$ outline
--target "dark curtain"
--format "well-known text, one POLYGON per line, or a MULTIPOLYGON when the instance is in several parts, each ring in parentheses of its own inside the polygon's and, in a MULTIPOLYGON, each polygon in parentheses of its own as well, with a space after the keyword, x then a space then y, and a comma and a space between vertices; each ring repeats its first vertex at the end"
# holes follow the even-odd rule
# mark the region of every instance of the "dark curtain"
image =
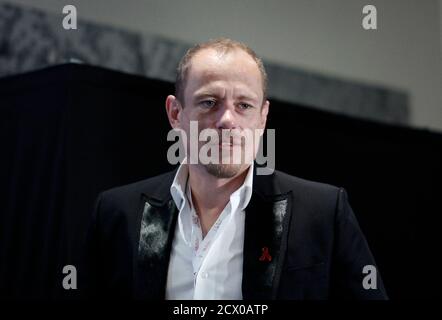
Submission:
MULTIPOLYGON (((0 140, 2 149, 0 172, 0 298, 48 298, 75 299, 82 296, 81 290, 62 290, 63 265, 80 265, 81 249, 96 195, 105 189, 143 179, 171 169, 166 157, 168 145, 166 138, 169 126, 164 107, 166 95, 173 92, 173 84, 94 67, 69 64, 0 80, 0 140)), ((376 258, 388 292, 392 299, 437 297, 438 290, 434 280, 438 278, 437 259, 437 218, 442 212, 440 197, 442 135, 427 131, 370 122, 325 112, 302 106, 272 100, 267 127, 276 129, 276 168, 300 177, 346 187, 351 204, 376 258)))

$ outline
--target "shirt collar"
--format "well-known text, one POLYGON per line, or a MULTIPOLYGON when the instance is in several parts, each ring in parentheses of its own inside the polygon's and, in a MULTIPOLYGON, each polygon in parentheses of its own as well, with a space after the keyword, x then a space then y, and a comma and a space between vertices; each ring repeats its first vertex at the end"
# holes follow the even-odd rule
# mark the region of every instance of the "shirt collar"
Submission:
POLYGON ((185 163, 185 161, 184 161, 180 165, 175 175, 175 177, 171 186, 170 189, 171 194, 174 201, 178 209, 181 210, 183 205, 184 205, 185 199, 185 193, 188 181, 188 167, 185 163))
POLYGON ((233 193, 230 197, 230 201, 232 201, 235 196, 239 195, 240 203, 239 201, 238 209, 243 210, 245 209, 250 201, 252 195, 253 189, 253 180, 254 164, 252 161, 252 163, 247 170, 248 170, 246 177, 242 186, 233 193))
MULTIPOLYGON (((189 175, 188 166, 184 161, 180 165, 178 169, 170 189, 171 194, 174 201, 177 207, 180 211, 185 203, 187 191, 188 177, 189 175)), ((243 210, 245 209, 250 201, 252 195, 253 189, 253 179, 254 163, 252 162, 248 169, 247 168, 248 172, 244 181, 240 188, 239 188, 231 194, 230 199, 231 203, 234 199, 239 197, 239 202, 238 209, 243 210)))

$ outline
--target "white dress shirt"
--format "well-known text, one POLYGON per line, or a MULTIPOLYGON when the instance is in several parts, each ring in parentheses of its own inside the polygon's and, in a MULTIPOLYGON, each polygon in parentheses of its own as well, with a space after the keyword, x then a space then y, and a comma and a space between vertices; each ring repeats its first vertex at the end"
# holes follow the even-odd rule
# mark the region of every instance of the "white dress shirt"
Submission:
POLYGON ((245 209, 249 202, 252 194, 253 172, 253 162, 249 168, 243 185, 231 194, 229 202, 221 213, 216 221, 204 238, 202 236, 202 231, 199 220, 192 203, 191 190, 188 180, 189 173, 187 165, 181 164, 177 172, 170 190, 174 201, 179 211, 172 247, 168 271, 166 294, 166 299, 184 299, 188 300, 217 299, 223 299, 242 300, 242 279, 245 209))

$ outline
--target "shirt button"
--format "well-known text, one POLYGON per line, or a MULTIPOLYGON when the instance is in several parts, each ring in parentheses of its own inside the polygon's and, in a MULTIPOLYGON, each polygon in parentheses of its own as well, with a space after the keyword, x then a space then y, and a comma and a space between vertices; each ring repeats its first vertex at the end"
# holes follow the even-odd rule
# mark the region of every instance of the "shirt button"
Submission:
POLYGON ((207 272, 203 272, 201 275, 202 278, 205 279, 209 277, 209 274, 207 272))

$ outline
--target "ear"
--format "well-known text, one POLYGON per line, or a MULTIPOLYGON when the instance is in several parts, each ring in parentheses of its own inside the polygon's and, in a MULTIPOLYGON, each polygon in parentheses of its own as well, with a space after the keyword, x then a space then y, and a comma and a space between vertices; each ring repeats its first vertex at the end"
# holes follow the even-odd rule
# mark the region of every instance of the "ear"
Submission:
POLYGON ((170 124, 172 128, 179 128, 180 126, 180 121, 179 116, 182 109, 181 103, 179 101, 174 95, 168 95, 165 102, 166 110, 169 121, 170 124))
POLYGON ((267 99, 263 105, 262 104, 261 113, 261 118, 260 127, 261 129, 265 129, 266 126, 267 116, 268 115, 270 102, 267 99))

